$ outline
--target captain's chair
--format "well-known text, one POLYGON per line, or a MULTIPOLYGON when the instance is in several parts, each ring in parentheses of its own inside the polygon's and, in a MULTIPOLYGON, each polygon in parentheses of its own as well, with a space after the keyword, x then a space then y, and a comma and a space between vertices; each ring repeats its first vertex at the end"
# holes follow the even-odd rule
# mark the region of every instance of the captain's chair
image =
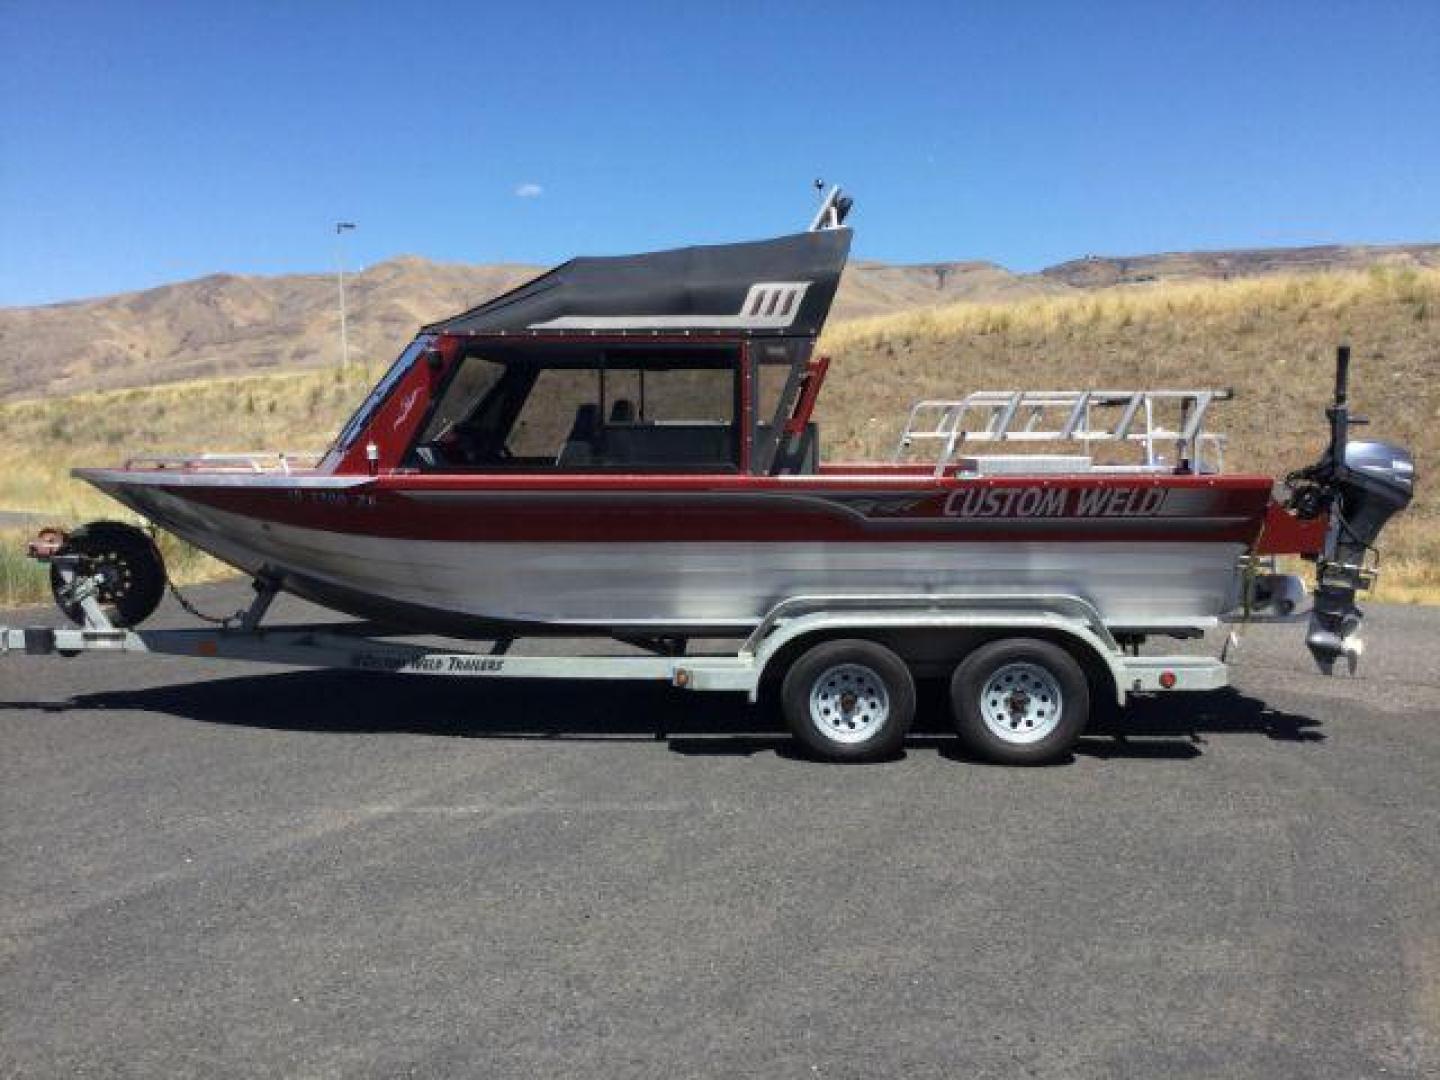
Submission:
POLYGON ((598 403, 586 402, 577 408, 571 430, 557 460, 559 466, 591 464, 595 461, 600 423, 600 412, 598 403))

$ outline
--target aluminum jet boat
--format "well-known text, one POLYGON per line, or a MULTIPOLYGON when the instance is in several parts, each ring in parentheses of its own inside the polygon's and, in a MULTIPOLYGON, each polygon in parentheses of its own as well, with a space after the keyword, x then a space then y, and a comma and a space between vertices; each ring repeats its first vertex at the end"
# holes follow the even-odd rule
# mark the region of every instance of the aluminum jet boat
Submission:
MULTIPOLYGON (((829 362, 815 351, 850 249, 849 199, 832 189, 808 231, 775 239, 620 257, 575 259, 493 300, 421 329, 318 461, 264 453, 137 460, 74 472, 150 522, 276 589, 388 625, 469 638, 542 631, 647 638, 743 635, 787 598, 1045 594, 1082 597, 1122 639, 1199 632, 1229 612, 1297 598, 1266 594, 1258 561, 1282 553, 1309 555, 1320 567, 1320 594, 1309 643, 1323 667, 1357 650, 1355 593, 1369 582, 1367 556, 1387 518, 1410 501, 1414 463, 1401 448, 1349 441, 1343 393, 1332 410, 1332 442, 1323 460, 1280 485, 1270 476, 1223 472, 1223 441, 1205 423, 1226 393, 1201 390, 988 391, 914 405, 891 461, 854 464, 827 460, 813 413, 829 362)), ((89 558, 122 625, 139 621, 158 603, 163 572, 126 527, 101 522, 65 537, 63 549, 89 558)))

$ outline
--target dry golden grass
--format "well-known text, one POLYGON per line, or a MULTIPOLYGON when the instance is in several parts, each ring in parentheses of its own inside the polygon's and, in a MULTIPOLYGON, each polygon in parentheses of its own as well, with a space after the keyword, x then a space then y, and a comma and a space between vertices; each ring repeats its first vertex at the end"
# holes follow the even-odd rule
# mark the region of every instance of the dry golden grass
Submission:
MULTIPOLYGON (((1380 599, 1440 602, 1440 495, 1427 481, 1440 456, 1440 270, 1378 268, 1367 272, 1128 287, 1006 304, 967 304, 835 325, 821 344, 836 360, 818 410, 829 461, 889 455, 912 399, 959 396, 976 389, 1122 387, 1235 387, 1237 400, 1216 406, 1214 427, 1231 435, 1226 466, 1278 474, 1313 459, 1324 443, 1323 407, 1328 399, 1335 344, 1347 340, 1356 348, 1351 393, 1356 409, 1375 419, 1374 434, 1410 447, 1419 461, 1420 493, 1409 513, 1387 531, 1380 599)), ((118 512, 117 506, 67 475, 72 465, 116 463, 126 455, 209 450, 321 450, 380 371, 357 367, 205 381, 0 405, 0 509, 37 510, 63 524, 118 512)), ((38 598, 35 576, 13 566, 0 555, 0 604, 38 598)), ((211 560, 193 559, 180 572, 188 580, 224 571, 211 560)))
POLYGON ((1132 287, 1004 305, 967 304, 841 324, 826 333, 821 346, 837 360, 820 408, 830 447, 865 456, 889 452, 911 399, 956 396, 975 389, 1184 386, 1237 388, 1240 399, 1224 408, 1225 425, 1241 453, 1257 444, 1274 445, 1272 421, 1281 424, 1286 439, 1309 445, 1324 436, 1319 411, 1330 393, 1335 345, 1348 341, 1356 347, 1352 397, 1363 406, 1377 406, 1377 421, 1395 437, 1410 438, 1434 422, 1440 402, 1440 270, 1378 269, 1369 272, 1132 287))
POLYGON ((28 531, 0 529, 0 609, 14 607, 34 603, 49 595, 45 568, 23 556, 23 544, 28 531))

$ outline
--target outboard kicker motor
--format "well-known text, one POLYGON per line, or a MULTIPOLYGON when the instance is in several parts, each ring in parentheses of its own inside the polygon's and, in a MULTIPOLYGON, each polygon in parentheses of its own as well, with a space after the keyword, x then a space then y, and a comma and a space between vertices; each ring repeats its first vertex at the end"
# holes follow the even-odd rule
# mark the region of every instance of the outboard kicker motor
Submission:
POLYGON ((1380 441, 1349 441, 1349 427, 1368 422, 1348 414, 1349 346, 1338 348, 1334 403, 1325 410, 1331 429, 1329 448, 1317 463, 1286 477, 1291 493, 1287 506, 1301 518, 1312 519, 1328 512, 1330 518, 1323 549, 1317 559, 1315 599, 1306 644, 1322 672, 1333 675, 1336 662, 1343 658, 1352 674, 1364 646, 1358 633, 1364 617, 1355 604, 1356 593, 1372 586, 1376 568, 1370 557, 1380 532, 1391 517, 1412 502, 1414 487, 1414 461, 1408 450, 1380 441))

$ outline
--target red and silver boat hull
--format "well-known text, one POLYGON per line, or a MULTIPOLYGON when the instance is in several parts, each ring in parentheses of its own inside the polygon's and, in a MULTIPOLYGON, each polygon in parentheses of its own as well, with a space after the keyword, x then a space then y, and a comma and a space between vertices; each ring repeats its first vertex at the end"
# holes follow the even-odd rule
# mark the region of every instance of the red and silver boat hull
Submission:
POLYGON ((274 580, 290 591, 342 611, 435 632, 483 636, 503 626, 597 633, 744 632, 787 596, 1064 593, 1090 601, 1114 629, 1193 626, 1230 610, 1236 603, 1238 558, 1254 543, 1269 502, 1269 481, 1261 477, 1061 478, 960 481, 910 473, 777 477, 492 477, 170 474, 160 470, 86 470, 78 474, 142 515, 244 572, 274 580))

